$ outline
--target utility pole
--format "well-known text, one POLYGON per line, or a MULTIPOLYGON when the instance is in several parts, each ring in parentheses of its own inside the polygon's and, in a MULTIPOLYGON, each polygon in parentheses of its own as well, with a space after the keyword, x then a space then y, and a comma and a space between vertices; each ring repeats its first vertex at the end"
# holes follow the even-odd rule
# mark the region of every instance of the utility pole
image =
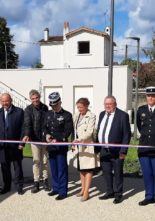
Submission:
POLYGON ((111 0, 111 6, 110 21, 110 58, 109 65, 108 80, 108 95, 111 96, 112 94, 112 89, 113 73, 113 41, 114 25, 114 0, 111 0))
POLYGON ((131 39, 137 41, 137 60, 136 75, 136 83, 135 94, 134 109, 134 140, 138 139, 137 138, 137 121, 136 123, 137 119, 137 115, 138 99, 138 89, 139 73, 139 62, 140 46, 140 38, 138 37, 127 37, 127 39, 131 39))
POLYGON ((126 43, 125 48, 125 60, 124 58, 125 62, 128 58, 128 45, 126 43))

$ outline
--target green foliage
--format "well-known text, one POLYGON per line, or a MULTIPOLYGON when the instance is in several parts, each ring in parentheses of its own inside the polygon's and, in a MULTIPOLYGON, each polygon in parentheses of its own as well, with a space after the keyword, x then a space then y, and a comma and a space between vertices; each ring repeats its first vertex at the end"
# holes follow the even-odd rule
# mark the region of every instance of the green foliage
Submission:
MULTIPOLYGON (((130 174, 134 174, 139 175, 141 174, 141 171, 139 162, 137 153, 137 149, 136 147, 134 148, 129 148, 127 156, 124 163, 124 173, 130 174)), ((140 141, 136 140, 137 141, 131 140, 130 144, 134 145, 138 145, 140 143, 138 142, 140 141)))
POLYGON ((150 49, 146 49, 148 50, 142 49, 142 50, 147 57, 149 57, 150 61, 151 62, 155 62, 155 32, 153 33, 152 42, 152 48, 150 49))
POLYGON ((15 52, 14 50, 15 46, 11 41, 12 41, 13 37, 14 36, 10 35, 10 30, 7 26, 7 23, 5 19, 1 17, 0 18, 0 69, 11 68, 17 68, 18 66, 18 56, 15 52))
POLYGON ((43 68, 43 64, 42 64, 38 62, 36 64, 32 65, 32 68, 43 68))
MULTIPOLYGON (((130 58, 127 59, 122 61, 121 64, 122 65, 128 65, 130 69, 134 72, 136 71, 137 65, 137 60, 134 60, 130 58)), ((139 63, 139 67, 141 65, 140 61, 139 63)))
POLYGON ((32 157, 32 153, 30 144, 26 144, 23 150, 23 153, 24 157, 32 157))

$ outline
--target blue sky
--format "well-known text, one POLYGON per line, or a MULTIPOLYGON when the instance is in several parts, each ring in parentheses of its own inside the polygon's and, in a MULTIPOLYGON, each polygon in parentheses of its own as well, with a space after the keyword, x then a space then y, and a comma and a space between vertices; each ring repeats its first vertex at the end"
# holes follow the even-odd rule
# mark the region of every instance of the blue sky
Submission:
MULTIPOLYGON (((14 36, 14 43, 16 46, 16 51, 19 55, 20 63, 20 67, 30 67, 40 59, 40 51, 38 42, 43 36, 43 30, 48 27, 51 35, 62 35, 64 21, 68 21, 70 24, 70 30, 84 26, 102 31, 104 31, 105 27, 109 25, 110 15, 110 6, 111 0, 71 0, 73 1, 65 0, 15 0, 17 1, 9 0, 0 0, 0 15, 6 19, 11 32, 14 36)), ((155 30, 154 0, 115 0, 115 23, 114 40, 117 45, 115 53, 115 60, 119 61, 124 58, 125 43, 129 44, 129 56, 136 59, 136 42, 132 41, 128 41, 124 38, 127 36, 135 36, 140 37, 140 41, 141 47, 151 47, 152 30, 155 30)), ((144 60, 144 56, 141 51, 140 58, 144 60)))

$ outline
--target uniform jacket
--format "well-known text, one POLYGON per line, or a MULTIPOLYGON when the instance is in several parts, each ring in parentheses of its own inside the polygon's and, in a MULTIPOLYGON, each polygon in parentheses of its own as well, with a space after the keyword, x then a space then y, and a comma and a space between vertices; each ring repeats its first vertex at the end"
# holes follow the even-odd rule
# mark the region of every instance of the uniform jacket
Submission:
MULTIPOLYGON (((94 141, 95 124, 96 120, 96 116, 91 111, 87 111, 87 112, 80 122, 78 124, 79 116, 80 116, 79 113, 78 113, 74 115, 74 123, 75 139, 80 141, 83 142, 90 142, 94 141)), ((94 146, 80 146, 79 144, 78 149, 79 161, 79 165, 80 169, 89 169, 93 168, 98 167, 100 166, 99 155, 94 152, 94 146)))
MULTIPOLYGON (((58 113, 51 110, 46 113, 43 129, 43 133, 45 138, 47 134, 51 135, 51 139, 55 139, 60 142, 67 142, 70 135, 73 134, 74 129, 73 127, 73 123, 72 114, 62 108, 58 113)), ((49 147, 48 145, 48 150, 52 152, 53 151, 62 152, 64 152, 69 149, 65 146, 57 146, 49 147)))
MULTIPOLYGON (((113 144, 129 144, 131 136, 131 131, 129 121, 129 117, 127 113, 117 108, 116 109, 115 114, 113 120, 109 134, 108 141, 113 144)), ((119 157, 119 154, 127 154, 127 148, 121 147, 111 147, 109 148, 101 148, 101 155, 102 157, 107 156, 118 157, 119 157)), ((100 113, 98 125, 97 130, 97 134, 98 134, 100 127, 101 122, 104 117, 105 113, 105 111, 104 111, 100 113)))
POLYGON ((155 158, 155 110, 151 115, 148 109, 148 105, 144 105, 140 107, 139 106, 137 113, 137 126, 139 131, 141 135, 140 137, 139 144, 143 145, 147 145, 154 146, 154 148, 139 148, 138 151, 138 155, 141 156, 154 156, 155 158))
POLYGON ((32 104, 26 107, 24 114, 24 123, 23 132, 23 136, 29 136, 32 141, 42 141, 42 130, 45 114, 48 110, 48 108, 45 104, 41 103, 39 108, 36 107, 32 104))
MULTIPOLYGON (((14 106, 13 104, 10 111, 8 114, 8 124, 9 124, 7 132, 5 132, 5 123, 4 110, 2 107, 0 110, 0 139, 16 140, 20 140, 21 138, 21 134, 24 116, 24 113, 22 109, 14 106)), ((5 162, 5 160, 13 161, 18 159, 22 159, 22 150, 19 150, 18 147, 19 144, 6 144, 0 143, 0 162, 5 162)))

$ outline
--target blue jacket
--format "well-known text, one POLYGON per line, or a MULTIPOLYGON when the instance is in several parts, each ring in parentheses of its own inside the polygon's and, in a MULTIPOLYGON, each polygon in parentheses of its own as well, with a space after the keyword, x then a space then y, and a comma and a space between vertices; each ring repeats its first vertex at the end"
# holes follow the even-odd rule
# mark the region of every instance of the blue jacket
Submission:
MULTIPOLYGON (((4 109, 2 108, 0 108, 0 139, 3 140, 20 140, 21 138, 21 134, 24 116, 24 113, 22 109, 14 106, 13 104, 10 111, 8 114, 8 124, 9 124, 7 132, 5 130, 5 124, 4 113, 4 109)), ((22 159, 22 150, 19 150, 18 147, 19 144, 17 143, 18 144, 13 143, 9 144, 0 143, 0 162, 5 162, 5 160, 13 161, 18 159, 22 159)))

